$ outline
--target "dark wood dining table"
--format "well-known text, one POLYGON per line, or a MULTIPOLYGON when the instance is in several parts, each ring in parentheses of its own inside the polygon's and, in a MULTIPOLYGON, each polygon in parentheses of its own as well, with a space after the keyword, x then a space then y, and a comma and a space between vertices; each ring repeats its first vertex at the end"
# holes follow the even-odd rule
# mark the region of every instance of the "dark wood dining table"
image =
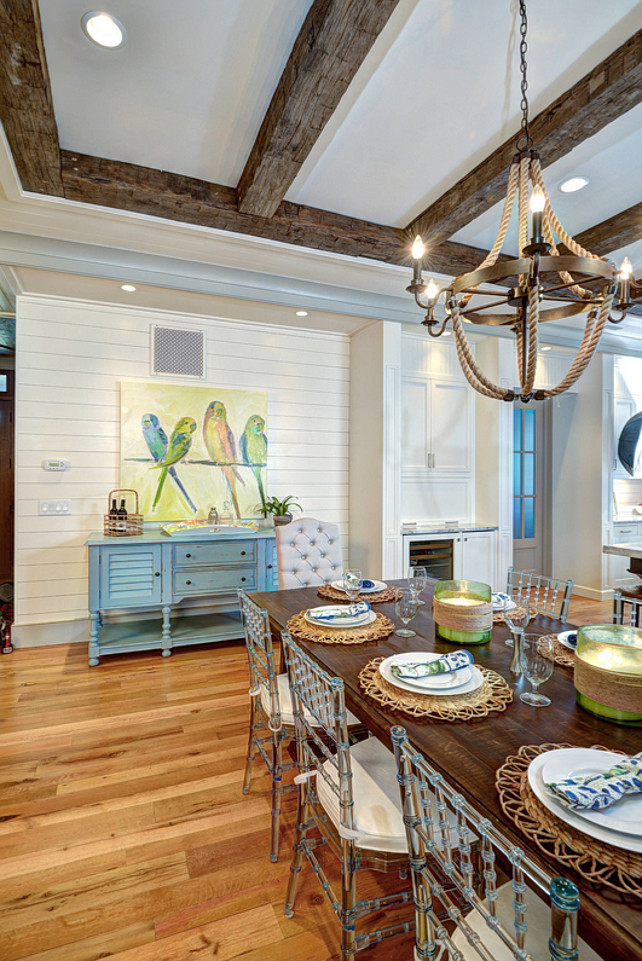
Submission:
MULTIPOLYGON (((344 680, 347 706, 377 738, 390 747, 390 728, 402 724, 412 742, 438 771, 475 806, 481 815, 489 817, 510 839, 554 876, 565 874, 577 884, 581 894, 580 933, 607 961, 640 961, 642 957, 642 901, 593 885, 543 853, 523 835, 501 809, 494 776, 509 755, 515 755, 522 745, 565 744, 580 747, 599 746, 632 754, 642 751, 642 729, 611 724, 584 711, 576 703, 572 669, 557 665, 543 689, 553 702, 548 707, 534 708, 519 700, 520 691, 531 689, 524 677, 516 681, 509 670, 513 650, 503 643, 511 634, 504 624, 494 625, 491 643, 470 647, 477 664, 491 668, 515 686, 515 699, 504 712, 473 721, 449 722, 414 718, 383 707, 365 695, 359 685, 358 674, 370 659, 410 650, 445 652, 454 650, 453 645, 436 639, 432 614, 433 581, 421 595, 425 602, 410 625, 418 635, 409 639, 391 635, 385 639, 353 645, 325 644, 298 638, 298 644, 328 672, 344 680)), ((323 603, 314 587, 249 594, 254 602, 268 611, 274 635, 278 639, 291 616, 323 603)), ((527 630, 540 634, 558 632, 571 626, 548 616, 537 615, 527 630)), ((375 608, 400 626, 392 603, 377 604, 375 608)))

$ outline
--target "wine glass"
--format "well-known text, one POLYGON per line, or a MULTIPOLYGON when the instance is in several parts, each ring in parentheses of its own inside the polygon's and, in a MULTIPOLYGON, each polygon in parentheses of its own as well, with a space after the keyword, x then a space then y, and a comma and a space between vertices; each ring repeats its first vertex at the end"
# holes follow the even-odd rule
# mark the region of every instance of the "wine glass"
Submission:
POLYGON ((355 614, 355 602, 361 590, 362 584, 362 571, 355 569, 348 569, 343 572, 342 585, 344 591, 350 600, 349 610, 351 614, 355 614))
MULTIPOLYGON (((523 599, 521 593, 511 594, 511 599, 517 607, 503 611, 504 621, 513 635, 517 633, 523 633, 530 621, 531 616, 528 603, 528 598, 523 599)), ((505 641, 506 646, 513 647, 515 642, 512 638, 505 641)))
POLYGON ((415 637, 417 633, 407 628, 409 621, 416 615, 418 608, 418 599, 415 592, 407 591, 402 591, 402 594, 396 602, 395 607, 396 614, 403 623, 405 627, 396 629, 395 634, 402 637, 415 637))
POLYGON ((425 605, 425 602, 421 600, 419 596, 426 586, 428 577, 426 567, 412 566, 410 570, 407 582, 409 590, 415 595, 419 606, 425 605))
POLYGON ((553 658, 554 646, 552 638, 531 633, 527 633, 522 636, 521 664, 523 673, 532 685, 533 690, 520 693, 520 699, 524 702, 533 706, 548 706, 551 702, 549 698, 537 692, 538 686, 549 678, 553 672, 554 663, 553 658))

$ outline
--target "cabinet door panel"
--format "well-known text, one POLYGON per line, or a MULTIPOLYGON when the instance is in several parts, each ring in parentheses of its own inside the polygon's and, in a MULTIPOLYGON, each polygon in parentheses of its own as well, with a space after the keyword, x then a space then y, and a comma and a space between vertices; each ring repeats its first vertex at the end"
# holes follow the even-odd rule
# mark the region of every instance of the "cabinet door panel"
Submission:
POLYGON ((431 385, 431 425, 432 445, 431 449, 435 456, 434 466, 436 470, 471 470, 470 452, 472 444, 471 429, 471 405, 470 400, 471 390, 467 383, 463 384, 458 383, 433 381, 431 385))
POLYGON ((106 547, 101 550, 100 569, 100 605, 102 609, 161 603, 162 586, 161 567, 161 545, 143 546, 106 547))
POLYGON ((421 468, 426 469, 428 465, 429 441, 429 406, 430 384, 427 380, 415 378, 404 378, 402 384, 402 445, 401 460, 402 468, 421 468))
POLYGON ((495 574, 496 536, 495 532, 478 531, 480 532, 464 532, 462 540, 462 575, 464 579, 475 580, 488 584, 495 588, 496 578, 495 574))

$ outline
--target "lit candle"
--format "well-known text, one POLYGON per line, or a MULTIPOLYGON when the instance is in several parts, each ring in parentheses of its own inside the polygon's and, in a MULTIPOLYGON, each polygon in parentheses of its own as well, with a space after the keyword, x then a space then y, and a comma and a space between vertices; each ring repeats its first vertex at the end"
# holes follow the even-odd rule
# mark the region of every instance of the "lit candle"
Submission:
POLYGON ((532 192, 530 200, 530 208, 532 215, 532 238, 531 243, 536 244, 542 243, 543 239, 542 231, 543 223, 543 213, 545 206, 546 199, 543 191, 539 185, 536 185, 532 192))
POLYGON ((624 257, 618 273, 618 304, 627 305, 630 303, 630 282, 632 274, 632 264, 628 257, 624 257))
POLYGON ((422 276, 422 261, 424 253, 424 245, 421 236, 417 235, 412 246, 413 272, 413 284, 421 284, 422 276))

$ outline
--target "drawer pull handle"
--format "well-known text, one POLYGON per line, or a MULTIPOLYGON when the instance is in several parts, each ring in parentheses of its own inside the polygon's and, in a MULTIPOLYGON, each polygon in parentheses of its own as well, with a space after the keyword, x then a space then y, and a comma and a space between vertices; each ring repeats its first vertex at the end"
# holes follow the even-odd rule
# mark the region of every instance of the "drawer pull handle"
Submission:
POLYGON ((241 550, 241 556, 245 556, 246 552, 244 549, 242 552, 241 550))
POLYGON ((186 553, 186 558, 191 558, 191 553, 186 553))
POLYGON ((270 570, 272 569, 273 565, 269 564, 268 566, 267 564, 267 569, 270 570))
POLYGON ((160 576, 160 572, 155 572, 154 576, 157 577, 159 577, 160 576))
POLYGON ((246 577, 242 577, 241 580, 241 582, 245 582, 246 581, 246 577))
POLYGON ((186 583, 186 585, 191 585, 191 580, 187 580, 186 583))

